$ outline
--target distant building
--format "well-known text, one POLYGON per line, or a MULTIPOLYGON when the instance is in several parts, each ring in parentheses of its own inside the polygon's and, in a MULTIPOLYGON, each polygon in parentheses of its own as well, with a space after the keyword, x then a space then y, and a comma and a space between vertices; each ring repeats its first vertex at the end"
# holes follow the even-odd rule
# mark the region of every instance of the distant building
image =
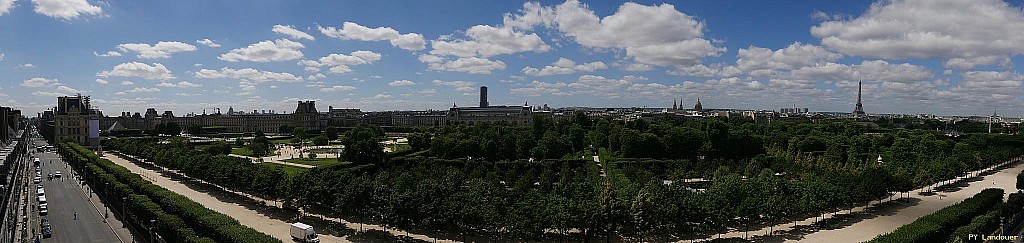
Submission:
POLYGON ((54 133, 54 141, 61 141, 65 139, 71 139, 84 146, 97 146, 99 142, 100 119, 103 115, 100 111, 91 107, 89 96, 75 95, 77 96, 64 96, 58 97, 58 103, 53 113, 54 133))
POLYGON ((699 97, 698 96, 697 101, 694 107, 694 111, 695 111, 699 112, 703 110, 703 108, 699 97))
POLYGON ((851 115, 855 118, 859 118, 867 116, 865 112, 864 112, 861 100, 862 88, 862 84, 859 80, 858 85, 858 91, 857 102, 854 110, 851 115))

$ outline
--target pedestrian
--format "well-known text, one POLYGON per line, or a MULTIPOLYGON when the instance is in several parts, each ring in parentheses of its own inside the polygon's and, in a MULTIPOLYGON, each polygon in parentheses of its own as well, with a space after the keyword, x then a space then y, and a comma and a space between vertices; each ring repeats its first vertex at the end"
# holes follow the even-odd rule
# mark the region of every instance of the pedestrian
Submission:
POLYGON ((74 212, 74 220, 77 220, 77 212, 78 211, 74 212))

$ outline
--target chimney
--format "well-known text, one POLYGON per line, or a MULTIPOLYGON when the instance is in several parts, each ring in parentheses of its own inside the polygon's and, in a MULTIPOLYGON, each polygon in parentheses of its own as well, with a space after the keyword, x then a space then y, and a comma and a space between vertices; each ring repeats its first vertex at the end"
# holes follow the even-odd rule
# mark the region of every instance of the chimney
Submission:
POLYGON ((480 103, 479 107, 486 108, 484 107, 488 107, 487 94, 487 86, 481 86, 480 89, 480 103))

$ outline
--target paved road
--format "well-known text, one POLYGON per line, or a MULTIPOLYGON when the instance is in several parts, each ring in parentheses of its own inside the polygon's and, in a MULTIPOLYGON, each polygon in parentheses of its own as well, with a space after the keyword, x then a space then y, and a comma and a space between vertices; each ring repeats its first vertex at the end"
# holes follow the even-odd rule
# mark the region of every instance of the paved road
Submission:
POLYGON ((886 214, 864 220, 840 229, 815 232, 804 236, 800 241, 815 242, 826 242, 833 240, 840 239, 844 242, 860 242, 869 240, 877 236, 891 231, 903 225, 911 223, 919 218, 972 196, 987 188, 1002 188, 1008 193, 1016 191, 1016 177, 1024 168, 1024 163, 1016 163, 1011 167, 983 177, 983 179, 971 183, 967 186, 953 192, 939 192, 935 195, 923 196, 913 193, 911 197, 921 199, 915 205, 900 209, 894 213, 886 214))
MULTIPOLYGON (((45 196, 48 202, 49 214, 43 217, 50 219, 53 236, 45 239, 41 242, 101 242, 106 243, 121 242, 114 232, 103 220, 103 216, 93 207, 84 191, 79 187, 76 181, 68 176, 68 170, 54 152, 36 153, 41 160, 41 169, 43 176, 42 184, 45 189, 45 196), (64 180, 57 179, 50 181, 46 179, 46 175, 59 170, 63 174, 64 180), (77 220, 74 216, 77 211, 77 220)), ((30 220, 34 226, 39 226, 39 217, 30 220)), ((36 186, 32 183, 30 190, 34 195, 36 186)), ((43 144, 42 140, 37 140, 35 144, 43 144)), ((31 200, 34 208, 37 200, 31 200)), ((30 173, 34 176, 34 167, 30 173)), ((32 214, 38 216, 38 212, 32 214)))

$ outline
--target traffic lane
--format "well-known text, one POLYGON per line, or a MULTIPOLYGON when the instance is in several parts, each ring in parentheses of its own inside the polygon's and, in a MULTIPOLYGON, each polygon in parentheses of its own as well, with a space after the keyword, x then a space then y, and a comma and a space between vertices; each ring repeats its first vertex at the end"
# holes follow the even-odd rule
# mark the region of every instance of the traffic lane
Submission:
POLYGON ((88 202, 89 198, 77 184, 77 180, 71 179, 66 167, 53 152, 49 152, 37 153, 41 161, 41 168, 43 176, 43 183, 49 209, 49 213, 45 217, 50 220, 53 237, 42 240, 44 242, 119 242, 117 237, 103 221, 103 216, 88 202), (50 173, 54 173, 61 170, 63 180, 56 178, 48 181, 45 177, 50 173), (74 217, 77 211, 77 219, 74 217))

